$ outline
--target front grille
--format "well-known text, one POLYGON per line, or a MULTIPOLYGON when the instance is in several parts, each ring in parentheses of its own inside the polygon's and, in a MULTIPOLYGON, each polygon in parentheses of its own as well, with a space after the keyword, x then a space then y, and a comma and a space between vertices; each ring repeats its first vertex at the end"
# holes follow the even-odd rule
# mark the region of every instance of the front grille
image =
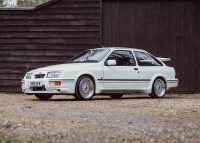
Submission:
POLYGON ((38 78, 44 78, 45 74, 36 74, 35 76, 36 80, 38 78))

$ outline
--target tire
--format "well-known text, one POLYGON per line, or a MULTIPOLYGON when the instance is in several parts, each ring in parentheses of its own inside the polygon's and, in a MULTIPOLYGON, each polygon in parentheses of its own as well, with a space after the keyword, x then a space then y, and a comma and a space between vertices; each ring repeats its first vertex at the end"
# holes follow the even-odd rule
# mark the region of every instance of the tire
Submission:
POLYGON ((79 98, 76 98, 78 97, 74 95, 75 100, 79 100, 79 98))
POLYGON ((48 100, 54 95, 48 94, 37 94, 35 95, 38 99, 43 100, 48 100))
POLYGON ((153 96, 155 95, 152 95, 152 93, 151 92, 149 95, 151 98, 157 98, 153 96))
POLYGON ((165 81, 161 78, 156 78, 152 86, 152 92, 148 95, 152 98, 163 98, 165 96, 166 90, 166 86, 165 81))
POLYGON ((95 92, 95 85, 93 80, 90 76, 84 75, 85 76, 81 76, 78 80, 76 84, 75 91, 75 96, 74 94, 75 99, 80 100, 88 100, 92 98, 94 96, 95 92))
POLYGON ((110 94, 110 97, 114 99, 119 99, 124 95, 122 94, 110 94))

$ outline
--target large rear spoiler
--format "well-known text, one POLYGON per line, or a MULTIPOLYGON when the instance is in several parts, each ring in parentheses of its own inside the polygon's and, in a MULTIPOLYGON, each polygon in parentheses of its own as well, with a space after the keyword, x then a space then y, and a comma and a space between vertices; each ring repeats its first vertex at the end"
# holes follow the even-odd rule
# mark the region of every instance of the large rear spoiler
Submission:
POLYGON ((159 60, 164 62, 165 61, 170 61, 171 59, 172 58, 168 58, 156 57, 158 60, 159 58, 159 60))

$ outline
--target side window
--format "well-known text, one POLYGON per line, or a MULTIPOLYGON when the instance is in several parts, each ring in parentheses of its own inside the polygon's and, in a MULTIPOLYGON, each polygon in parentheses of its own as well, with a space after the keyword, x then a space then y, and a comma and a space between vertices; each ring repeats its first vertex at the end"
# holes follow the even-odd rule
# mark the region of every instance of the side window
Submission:
POLYGON ((136 64, 135 59, 134 61, 133 55, 131 51, 122 50, 118 50, 116 51, 115 51, 110 55, 106 61, 107 62, 109 60, 116 60, 116 66, 135 66, 136 64))
POLYGON ((139 66, 162 66, 162 64, 157 60, 147 53, 143 52, 134 52, 135 55, 139 66))

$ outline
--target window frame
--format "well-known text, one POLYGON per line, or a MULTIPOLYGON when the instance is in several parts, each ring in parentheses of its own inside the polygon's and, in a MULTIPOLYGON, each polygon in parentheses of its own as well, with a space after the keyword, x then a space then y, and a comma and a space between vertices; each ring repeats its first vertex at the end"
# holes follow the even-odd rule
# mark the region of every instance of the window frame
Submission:
POLYGON ((147 52, 143 51, 133 51, 136 61, 138 66, 144 67, 144 66, 148 67, 155 66, 153 67, 158 67, 163 66, 163 63, 156 59, 154 56, 147 52), (136 56, 135 52, 137 52, 144 53, 148 55, 160 65, 140 65, 138 62, 137 56, 136 56))
POLYGON ((104 62, 104 66, 108 66, 107 63, 108 59, 111 55, 112 54, 117 51, 126 51, 131 53, 132 55, 132 60, 134 61, 132 65, 129 66, 125 65, 115 65, 115 67, 130 67, 137 66, 137 65, 136 61, 135 56, 132 50, 125 50, 121 49, 119 50, 115 50, 113 51, 107 56, 105 61, 104 62))

